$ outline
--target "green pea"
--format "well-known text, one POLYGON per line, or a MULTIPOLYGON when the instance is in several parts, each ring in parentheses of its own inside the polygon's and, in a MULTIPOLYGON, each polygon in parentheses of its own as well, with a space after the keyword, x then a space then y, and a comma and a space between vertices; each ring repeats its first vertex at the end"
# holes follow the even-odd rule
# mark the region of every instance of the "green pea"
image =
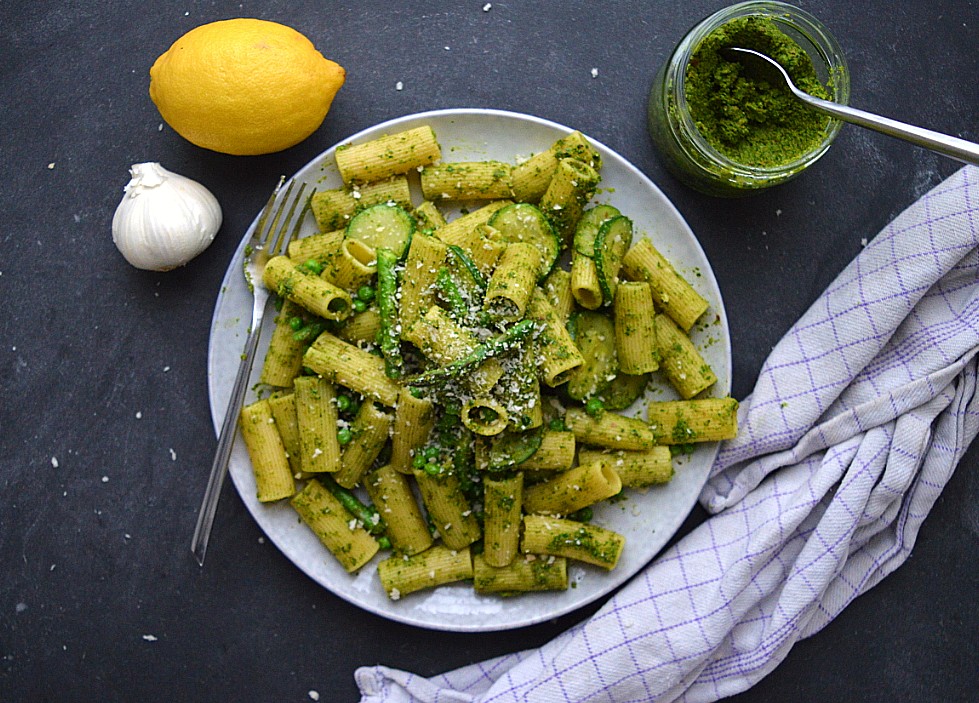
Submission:
POLYGON ((418 469, 423 469, 426 463, 426 458, 420 453, 413 455, 412 464, 413 468, 418 469))
POLYGON ((359 313, 363 312, 367 310, 368 306, 367 302, 366 302, 359 298, 355 298, 352 302, 352 307, 354 311, 359 313))
POLYGON ((337 440, 340 445, 346 445, 350 443, 353 438, 353 434, 351 430, 347 428, 341 428, 337 433, 337 440))
POLYGON ((307 259, 300 267, 311 273, 317 275, 321 274, 323 270, 323 265, 318 261, 314 259, 307 259))
POLYGON ((587 400, 585 407, 586 413, 593 417, 599 415, 604 409, 604 403, 600 398, 592 397, 587 400))
POLYGON ((387 536, 382 536, 377 539, 378 544, 381 549, 392 549, 392 544, 390 540, 387 536))
POLYGON ((304 320, 298 316, 294 316, 289 319, 288 323, 290 327, 293 331, 297 331, 301 329, 305 324, 304 320))
POLYGON ((427 459, 432 459, 438 457, 440 450, 437 446, 431 446, 427 447, 423 453, 427 459))
POLYGON ((365 285, 359 288, 356 292, 356 298, 366 303, 371 302, 375 296, 375 291, 373 287, 365 285))
POLYGON ((433 462, 425 463, 424 470, 426 473, 432 476, 438 475, 441 471, 441 467, 437 464, 433 462))
POLYGON ((351 399, 347 395, 341 394, 336 397, 336 404, 339 411, 343 412, 347 411, 350 407, 351 403, 351 399))

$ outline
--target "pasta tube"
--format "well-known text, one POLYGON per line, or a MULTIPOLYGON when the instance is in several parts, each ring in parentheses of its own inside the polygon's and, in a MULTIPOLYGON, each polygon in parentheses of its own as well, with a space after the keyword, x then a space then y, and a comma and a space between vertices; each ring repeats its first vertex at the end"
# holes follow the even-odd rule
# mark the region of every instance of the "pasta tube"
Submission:
POLYGON ((704 360, 691 340, 666 314, 660 314, 655 317, 655 338, 659 353, 662 357, 662 371, 682 399, 690 399, 716 383, 717 378, 709 364, 704 360))
POLYGON ((514 167, 511 174, 512 187, 515 199, 521 202, 537 202, 545 192, 561 159, 570 157, 581 160, 596 170, 601 169, 601 157, 599 153, 580 132, 576 131, 556 141, 549 149, 533 156, 514 167))
POLYGON ((284 446, 293 476, 297 478, 302 477, 301 449, 300 435, 294 392, 272 394, 268 400, 269 405, 275 425, 284 446))
POLYGON ((481 538, 481 529, 471 507, 461 489, 458 477, 453 473, 429 474, 421 470, 414 470, 414 475, 427 511, 446 546, 452 549, 462 549, 481 538))
POLYGON ((321 377, 301 376, 294 380, 294 390, 297 418, 300 435, 300 447, 303 471, 311 473, 339 471, 340 465, 340 447, 337 437, 337 411, 334 386, 321 377))
POLYGON ((385 465, 370 472, 364 480, 364 486, 372 502, 387 525, 386 533, 397 553, 403 555, 413 555, 428 549, 432 544, 433 540, 427 524, 416 501, 407 477, 389 465, 385 465))
POLYGON ((363 527, 358 526, 358 520, 316 479, 310 479, 303 490, 292 498, 291 504, 303 521, 307 525, 347 571, 352 573, 366 564, 378 551, 379 545, 363 527))
POLYGON ((502 567, 492 566, 487 560, 484 553, 473 558, 473 585, 476 592, 505 594, 540 591, 555 591, 568 590, 567 560, 562 557, 551 556, 539 557, 530 553, 523 558, 519 558, 502 567))
POLYGON ((473 574, 472 559, 468 547, 457 550, 441 545, 436 545, 423 552, 407 557, 396 555, 379 562, 377 570, 382 586, 390 599, 397 600, 410 593, 420 590, 471 578, 473 574))
POLYGON ((268 400, 261 400, 242 408, 239 418, 239 424, 244 442, 250 457, 256 484, 257 499, 261 502, 271 502, 294 495, 295 489, 292 473, 283 443, 275 425, 268 400))
POLYGON ((658 446, 647 450, 637 451, 616 451, 608 452, 590 449, 582 449, 578 458, 582 464, 597 461, 605 461, 616 471, 625 487, 640 488, 669 482, 673 476, 672 453, 667 446, 658 446))
POLYGON ((359 210, 374 205, 391 202, 406 209, 411 208, 411 196, 407 178, 401 174, 387 179, 346 188, 318 191, 311 196, 310 203, 312 212, 321 232, 344 228, 352 216, 359 210))
POLYGON ((371 467, 386 443, 392 423, 392 416, 382 411, 373 401, 365 400, 358 411, 350 427, 352 439, 342 450, 339 470, 334 474, 334 478, 341 487, 350 489, 359 483, 362 477, 371 467))
POLYGON ((571 273, 559 267, 555 267, 544 281, 542 287, 547 301, 553 309, 558 319, 566 322, 574 306, 575 302, 571 287, 571 273))
POLYGON ((574 434, 577 441, 583 444, 615 449, 638 450, 649 449, 657 444, 658 435, 654 433, 654 429, 641 420, 620 415, 613 412, 603 412, 597 417, 593 417, 580 408, 569 408, 565 415, 565 424, 574 434))
POLYGON ((287 250, 289 258, 297 265, 313 260, 322 263, 326 263, 336 254, 345 235, 345 231, 341 229, 312 235, 291 241, 288 246, 287 250))
POLYGON ((625 537, 615 532, 595 525, 582 523, 566 519, 536 515, 525 515, 524 520, 524 532, 520 550, 526 553, 554 555, 585 562, 610 570, 615 567, 625 544, 625 537))
POLYGON ((461 413, 462 424, 468 429, 478 435, 485 436, 493 436, 499 434, 505 430, 510 420, 507 409, 495 399, 487 397, 469 399, 463 405, 461 413))
POLYGON ((457 245, 467 249, 472 249, 471 243, 479 240, 482 235, 481 227, 486 224, 495 212, 512 203, 508 200, 500 200, 489 203, 478 209, 455 219, 436 230, 434 235, 447 245, 457 245))
POLYGON ((631 247, 622 259, 622 271, 628 279, 635 281, 645 281, 650 284, 655 304, 674 320, 683 331, 688 332, 695 322, 708 309, 708 303, 674 268, 670 262, 645 238, 641 238, 631 247))
POLYGON ((416 234, 412 238, 405 261, 400 292, 400 313, 403 330, 409 329, 419 317, 435 304, 435 285, 439 268, 444 264, 447 254, 447 247, 442 241, 434 237, 416 234))
POLYGON ((483 478, 484 498, 484 548, 483 555, 487 564, 497 567, 501 567, 511 563, 518 550, 520 534, 523 490, 523 473, 517 473, 511 476, 498 478, 487 476, 483 478))
POLYGON ((622 483, 617 473, 603 459, 586 464, 582 464, 570 470, 556 474, 553 478, 525 489, 523 502, 525 511, 529 513, 566 515, 618 494, 622 488, 622 483))
POLYGON ((400 473, 411 473, 413 452, 425 444, 435 421, 434 409, 431 401, 413 396, 408 388, 400 388, 395 413, 393 426, 390 464, 400 473))
POLYGON ((376 256, 374 250, 359 240, 348 237, 342 240, 335 255, 326 262, 321 277, 336 286, 348 291, 355 291, 361 286, 369 283, 377 273, 376 256))
POLYGON ((352 299, 347 292, 316 275, 306 273, 299 269, 287 256, 277 256, 271 258, 266 264, 263 275, 265 285, 280 296, 292 300, 307 310, 328 320, 343 320, 352 313, 352 299))
POLYGON ((516 468, 530 470, 565 471, 571 468, 574 462, 576 450, 576 443, 574 433, 570 431, 562 431, 548 430, 543 433, 540 446, 528 459, 518 464, 516 468))
POLYGON ((566 158, 560 160, 552 178, 540 201, 540 208, 549 219, 559 237, 566 247, 571 244, 577 223, 586 205, 593 195, 600 180, 598 172, 586 163, 575 158, 566 158))
POLYGON ((393 407, 397 402, 400 386, 386 376, 383 359, 373 355, 324 331, 305 352, 303 359, 304 365, 316 373, 333 382, 376 400, 386 406, 393 407))
POLYGON ((737 415, 738 401, 729 397, 672 401, 654 402, 648 403, 647 410, 649 426, 659 444, 681 444, 717 441, 734 438, 737 433, 737 415))
POLYGON ((300 373, 305 345, 302 341, 296 339, 291 322, 294 318, 301 316, 303 311, 299 305, 290 300, 284 300, 281 309, 275 318, 275 325, 264 361, 260 378, 261 383, 278 387, 288 387, 292 385, 292 380, 300 373))
POLYGON ((337 166, 344 183, 367 183, 381 180, 432 164, 441 159, 441 150, 431 126, 426 125, 398 133, 384 136, 359 144, 342 146, 336 149, 335 156, 337 166))
POLYGON ((435 230, 447 223, 443 214, 433 202, 425 200, 415 208, 413 214, 417 223, 419 230, 435 230))
POLYGON ((617 356, 620 370, 624 373, 632 375, 639 375, 657 370, 660 365, 660 349, 657 343, 657 335, 655 314, 650 287, 646 282, 620 282, 616 288, 614 303, 615 337, 617 356))
POLYGON ((505 248, 489 281, 484 301, 484 310, 492 317, 498 320, 515 321, 522 319, 530 299, 536 288, 536 283, 541 267, 541 255, 539 249, 530 243, 512 242, 505 248))
POLYGON ((498 161, 475 161, 473 162, 445 162, 425 167, 421 173, 420 181, 423 197, 429 200, 492 200, 512 197, 511 182, 511 165, 498 161))
POLYGON ((564 321, 559 318, 553 307, 549 304, 541 291, 535 288, 528 306, 527 317, 543 324, 543 328, 534 341, 537 352, 543 380, 551 388, 566 382, 570 377, 573 371, 584 363, 584 359, 568 332, 564 321))

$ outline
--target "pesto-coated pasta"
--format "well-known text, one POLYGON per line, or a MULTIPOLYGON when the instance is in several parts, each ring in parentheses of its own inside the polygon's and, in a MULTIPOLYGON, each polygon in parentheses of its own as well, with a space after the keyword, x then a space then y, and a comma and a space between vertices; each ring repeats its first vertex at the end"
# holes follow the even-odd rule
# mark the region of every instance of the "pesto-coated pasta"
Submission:
POLYGON ((506 566, 512 562, 518 550, 521 524, 523 487, 523 473, 517 473, 510 476, 497 478, 492 476, 487 476, 483 479, 484 495, 484 542, 483 557, 489 565, 496 567, 506 566))
POLYGON ((333 385, 321 377, 309 376, 300 376, 294 382, 294 393, 300 438, 300 447, 303 471, 308 473, 335 472, 340 469, 340 447, 337 437, 337 419, 336 394, 333 385))
POLYGON ((650 287, 646 282, 621 282, 616 289, 614 303, 616 351, 620 369, 625 374, 638 375, 658 370, 660 366, 660 351, 657 341, 656 319, 650 287))
POLYGON ((494 320, 517 321, 523 318, 530 299, 536 289, 536 284, 541 265, 541 258, 539 250, 531 244, 515 242, 510 244, 505 248, 489 281, 485 297, 484 309, 494 320))
POLYGON ((524 508, 527 513, 540 514, 566 515, 616 495, 621 491, 622 485, 621 479, 605 460, 596 460, 556 474, 545 482, 527 487, 524 491, 524 508))
POLYGON ((690 338, 664 313, 655 317, 655 335, 658 351, 662 358, 662 371, 682 399, 690 399, 717 383, 717 378, 709 364, 705 361, 690 338))
POLYGON ((295 488, 292 473, 283 443, 275 425, 268 400, 260 400, 242 408, 239 419, 243 439, 251 460, 256 484, 256 494, 259 502, 273 502, 293 495, 295 488))
POLYGON ((457 550, 438 544, 422 552, 408 557, 396 555, 379 562, 377 571, 382 586, 391 600, 398 600, 408 594, 424 589, 472 578, 473 573, 472 558, 468 547, 457 550))
POLYGON ((708 303, 675 269, 672 265, 653 245, 649 239, 643 238, 633 244, 622 260, 622 270, 626 278, 635 281, 645 281, 650 284, 655 304, 674 320, 681 329, 688 333, 693 324, 708 309, 708 303))
POLYGON ((350 426, 352 440, 341 450, 340 467, 334 475, 334 480, 341 486, 349 489, 357 485, 365 473, 369 470, 387 442, 392 422, 392 416, 382 410, 373 401, 365 400, 350 426))
POLYGON ((348 572, 357 571, 373 558, 379 548, 377 541, 363 528, 359 526, 355 517, 316 479, 310 479, 302 490, 290 500, 292 506, 306 524, 348 572))
POLYGON ((285 256, 277 256, 271 258, 266 264, 263 274, 264 284, 279 296, 293 301, 312 313, 329 320, 343 320, 352 313, 352 299, 346 291, 311 273, 306 273, 285 256))
POLYGON ((427 125, 390 135, 386 135, 364 143, 338 147, 335 153, 336 163, 344 183, 369 183, 406 173, 414 169, 432 164, 441 159, 441 150, 433 130, 427 125))
POLYGON ((414 475, 426 509, 444 544, 451 549, 462 549, 477 541, 482 535, 479 523, 470 505, 461 490, 458 477, 453 474, 432 475, 420 470, 415 470, 414 475))
POLYGON ((289 387, 301 370, 303 353, 305 349, 305 343, 297 338, 291 321, 295 318, 301 317, 303 310, 298 304, 290 300, 284 300, 281 309, 275 317, 275 325, 264 361, 259 382, 272 386, 281 387, 289 387))
POLYGON ((579 408, 569 408, 565 415, 565 425, 574 433, 576 440, 582 444, 615 449, 639 450, 648 449, 656 445, 658 436, 651 427, 641 420, 606 411, 596 417, 579 408))
POLYGON ((568 588, 567 558, 551 556, 539 557, 533 554, 524 555, 513 560, 507 565, 500 567, 489 564, 484 554, 473 557, 473 586, 477 593, 491 593, 510 594, 540 591, 562 591, 568 588))
POLYGON ((647 450, 635 451, 625 451, 621 450, 605 451, 590 449, 582 449, 579 455, 579 461, 583 463, 598 461, 606 461, 619 476, 623 486, 633 488, 642 488, 652 485, 667 483, 674 475, 671 449, 666 446, 657 446, 647 450))
POLYGON ((399 385, 386 376, 383 359, 327 333, 322 333, 304 354, 303 364, 313 371, 338 384, 374 399, 387 406, 392 407, 396 404, 400 389, 399 385))
POLYGON ((511 180, 511 165, 498 161, 475 161, 473 162, 444 162, 426 167, 422 170, 420 180, 423 197, 430 201, 443 200, 490 200, 508 198, 512 197, 511 180))
POLYGON ((391 202, 405 208, 411 208, 411 196, 407 177, 398 174, 388 179, 345 188, 317 191, 310 199, 311 210, 321 232, 327 232, 345 227, 353 215, 359 210, 373 205, 391 202))
POLYGON ((290 391, 273 394, 268 399, 269 407, 273 417, 275 425, 285 449, 290 468, 294 477, 299 478, 303 477, 302 471, 300 435, 294 393, 290 391))
POLYGON ((719 441, 735 437, 737 433, 737 416, 738 402, 732 397, 653 402, 647 405, 647 417, 650 429, 654 435, 658 444, 682 444, 719 441))
POLYGON ((673 478, 673 444, 715 440, 735 433, 737 401, 727 398, 649 403, 649 422, 629 416, 644 394, 672 385, 681 397, 705 395, 707 377, 689 373, 699 357, 686 332, 707 305, 645 238, 632 247, 633 221, 616 207, 613 187, 596 203, 592 199, 601 177, 601 155, 580 132, 568 134, 525 161, 444 161, 434 131, 424 126, 335 150, 343 187, 320 191, 308 202, 321 232, 290 242, 288 257, 271 258, 262 280, 283 302, 255 394, 263 400, 243 409, 240 420, 252 460, 261 501, 289 498, 293 508, 346 570, 353 572, 374 559, 382 587, 393 601, 420 589, 466 580, 480 594, 505 596, 569 588, 569 560, 614 569, 626 544, 624 536, 600 526, 610 513, 599 506, 624 490, 648 490, 673 478), (380 549, 390 550, 390 558, 373 559, 380 549), (592 525, 587 507, 597 507, 592 525))
POLYGON ((435 414, 432 402, 424 398, 417 398, 406 388, 400 388, 395 411, 393 432, 391 438, 391 452, 390 463, 398 472, 411 473, 413 456, 416 449, 422 447, 427 440, 435 420, 435 414))
POLYGON ((625 545, 625 537, 608 529, 567 519, 540 515, 525 515, 524 520, 524 531, 520 550, 525 553, 559 556, 592 564, 608 570, 615 568, 625 545))
POLYGON ((387 464, 372 471, 365 477, 364 486, 379 514, 387 526, 387 534, 395 551, 403 555, 413 555, 428 549, 433 543, 432 535, 416 501, 407 476, 387 464))

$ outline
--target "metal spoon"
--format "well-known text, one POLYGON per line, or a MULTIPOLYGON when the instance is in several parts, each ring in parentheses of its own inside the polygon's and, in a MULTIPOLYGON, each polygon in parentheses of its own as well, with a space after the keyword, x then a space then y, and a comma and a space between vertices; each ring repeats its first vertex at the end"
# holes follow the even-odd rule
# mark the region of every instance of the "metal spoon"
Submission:
POLYGON ((782 81, 795 96, 814 109, 842 120, 905 140, 966 163, 979 165, 979 144, 888 118, 812 96, 796 87, 786 71, 777 61, 758 51, 739 47, 727 47, 720 50, 721 54, 730 60, 740 62, 748 68, 773 83, 782 81))

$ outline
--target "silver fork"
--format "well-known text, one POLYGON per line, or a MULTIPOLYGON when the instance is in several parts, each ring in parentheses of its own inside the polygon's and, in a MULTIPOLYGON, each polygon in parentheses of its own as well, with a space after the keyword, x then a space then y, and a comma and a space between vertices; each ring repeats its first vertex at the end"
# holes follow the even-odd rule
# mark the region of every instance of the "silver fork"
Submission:
POLYGON ((222 486, 227 474, 229 458, 235 441, 237 421, 247 385, 261 331, 262 323, 270 293, 263 283, 262 275, 266 262, 273 256, 286 252, 289 243, 298 233, 309 207, 307 198, 297 217, 294 217, 298 206, 302 202, 306 184, 301 184, 294 198, 290 198, 296 181, 290 181, 280 199, 279 194, 284 181, 284 176, 279 181, 263 210, 245 249, 244 274, 249 288, 253 295, 253 308, 250 328, 218 440, 217 448, 192 539, 192 551, 199 565, 203 564, 222 486), (292 222, 292 232, 285 236, 292 222))

